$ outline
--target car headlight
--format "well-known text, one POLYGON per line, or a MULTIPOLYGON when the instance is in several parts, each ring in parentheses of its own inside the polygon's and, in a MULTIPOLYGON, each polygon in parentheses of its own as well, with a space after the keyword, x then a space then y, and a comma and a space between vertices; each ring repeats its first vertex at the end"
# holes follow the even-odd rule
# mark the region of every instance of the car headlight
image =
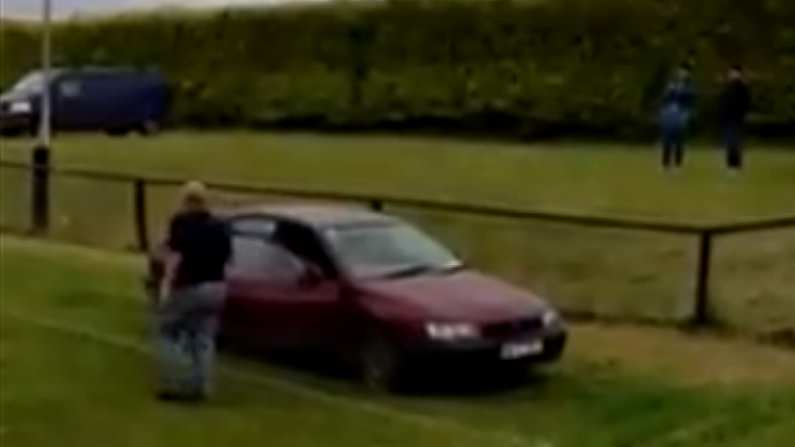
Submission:
POLYGON ((32 104, 28 101, 15 101, 10 103, 9 110, 10 113, 30 113, 32 110, 32 104))
POLYGON ((429 337, 434 340, 447 341, 452 341, 466 339, 475 339, 481 336, 479 327, 473 324, 461 323, 428 323, 426 326, 426 332, 429 337))
POLYGON ((560 319, 560 315, 556 311, 552 310, 548 310, 544 312, 542 318, 543 324, 545 328, 551 327, 559 323, 560 319))

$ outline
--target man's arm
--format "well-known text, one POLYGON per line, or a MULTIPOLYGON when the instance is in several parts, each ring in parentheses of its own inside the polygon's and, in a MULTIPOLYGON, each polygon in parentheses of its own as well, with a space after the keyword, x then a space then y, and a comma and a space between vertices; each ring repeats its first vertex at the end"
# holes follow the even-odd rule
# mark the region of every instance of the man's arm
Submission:
POLYGON ((164 257, 164 273, 161 282, 159 292, 159 302, 164 303, 168 301, 172 294, 173 286, 179 266, 181 262, 181 256, 180 254, 169 249, 166 249, 164 257))

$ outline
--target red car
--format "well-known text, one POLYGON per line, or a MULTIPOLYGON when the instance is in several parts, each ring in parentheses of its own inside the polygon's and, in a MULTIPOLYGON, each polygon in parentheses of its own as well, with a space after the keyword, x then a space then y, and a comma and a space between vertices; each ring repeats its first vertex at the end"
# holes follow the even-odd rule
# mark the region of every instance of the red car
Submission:
POLYGON ((447 365, 456 360, 478 364, 523 366, 531 362, 553 362, 563 354, 567 333, 565 323, 552 307, 537 296, 470 269, 442 246, 401 219, 362 210, 335 207, 290 205, 249 208, 224 213, 233 234, 233 259, 229 267, 229 295, 220 332, 224 340, 273 350, 294 349, 309 352, 317 348, 341 355, 343 359, 356 361, 367 384, 378 389, 398 386, 407 371, 434 365, 447 365))

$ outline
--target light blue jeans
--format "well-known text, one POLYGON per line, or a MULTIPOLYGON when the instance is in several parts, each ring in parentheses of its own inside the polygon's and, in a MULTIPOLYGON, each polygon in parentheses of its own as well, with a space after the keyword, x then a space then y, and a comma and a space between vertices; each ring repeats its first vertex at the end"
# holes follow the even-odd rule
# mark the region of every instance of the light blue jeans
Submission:
POLYGON ((157 346, 159 369, 160 392, 179 396, 194 397, 205 397, 211 392, 212 382, 212 370, 215 354, 215 340, 226 295, 226 287, 223 282, 202 284, 175 290, 172 297, 157 309, 157 346))

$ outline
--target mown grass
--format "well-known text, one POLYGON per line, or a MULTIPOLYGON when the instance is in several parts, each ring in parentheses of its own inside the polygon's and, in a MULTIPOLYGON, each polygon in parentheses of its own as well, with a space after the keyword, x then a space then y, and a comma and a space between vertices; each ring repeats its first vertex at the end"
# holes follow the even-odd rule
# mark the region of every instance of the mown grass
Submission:
MULTIPOLYGON (((650 145, 579 143, 548 143, 528 145, 429 138, 382 136, 342 136, 240 132, 211 133, 177 132, 150 139, 117 139, 96 135, 66 135, 55 140, 54 162, 59 166, 76 166, 130 173, 200 178, 248 184, 292 187, 311 190, 384 194, 577 213, 645 217, 690 222, 709 222, 772 216, 794 211, 790 198, 795 185, 795 158, 792 145, 751 146, 748 170, 741 179, 733 180, 726 175, 717 146, 696 144, 698 150, 691 153, 687 169, 675 179, 660 173, 656 149, 650 145)), ((29 161, 32 141, 4 139, 0 147, 0 157, 4 160, 29 161)))
POLYGON ((148 319, 138 282, 144 264, 140 258, 4 236, 0 240, 0 290, 2 325, 0 420, 3 444, 23 447, 55 444, 80 446, 129 445, 212 446, 221 444, 299 446, 445 445, 588 446, 784 446, 795 433, 795 358, 789 353, 740 341, 686 335, 660 329, 588 325, 574 327, 572 348, 561 365, 535 373, 531 381, 519 387, 476 387, 399 397, 372 396, 350 380, 268 364, 260 360, 223 357, 218 396, 207 406, 197 408, 162 405, 151 398, 150 357, 75 333, 74 328, 144 346, 148 345, 148 319))
MULTIPOLYGON (((148 175, 189 178, 326 191, 379 194, 550 211, 700 223, 733 222, 795 213, 791 198, 795 185, 795 154, 785 146, 754 147, 749 154, 749 169, 739 178, 729 178, 722 169, 720 153, 703 146, 689 154, 687 169, 678 176, 664 175, 657 166, 657 153, 649 146, 572 143, 524 145, 441 139, 251 133, 246 132, 202 133, 168 133, 152 139, 115 139, 91 135, 67 135, 55 141, 55 165, 148 175)), ((683 321, 692 316, 697 242, 694 238, 605 230, 428 212, 391 207, 387 211, 403 215, 445 241, 475 265, 537 291, 564 309, 607 317, 683 321)), ((795 328, 795 296, 789 271, 795 256, 795 229, 718 240, 713 281, 713 312, 722 323, 741 329, 767 333, 795 328)), ((53 237, 118 249, 134 245, 131 186, 57 177, 53 181, 53 237)), ((28 174, 5 169, 0 177, 0 225, 26 228, 28 216, 28 174)), ((159 238, 177 197, 175 188, 149 187, 150 237, 159 238)), ((4 139, 0 155, 3 160, 28 161, 30 141, 4 139)), ((271 197, 219 195, 219 202, 275 200, 271 197)))

